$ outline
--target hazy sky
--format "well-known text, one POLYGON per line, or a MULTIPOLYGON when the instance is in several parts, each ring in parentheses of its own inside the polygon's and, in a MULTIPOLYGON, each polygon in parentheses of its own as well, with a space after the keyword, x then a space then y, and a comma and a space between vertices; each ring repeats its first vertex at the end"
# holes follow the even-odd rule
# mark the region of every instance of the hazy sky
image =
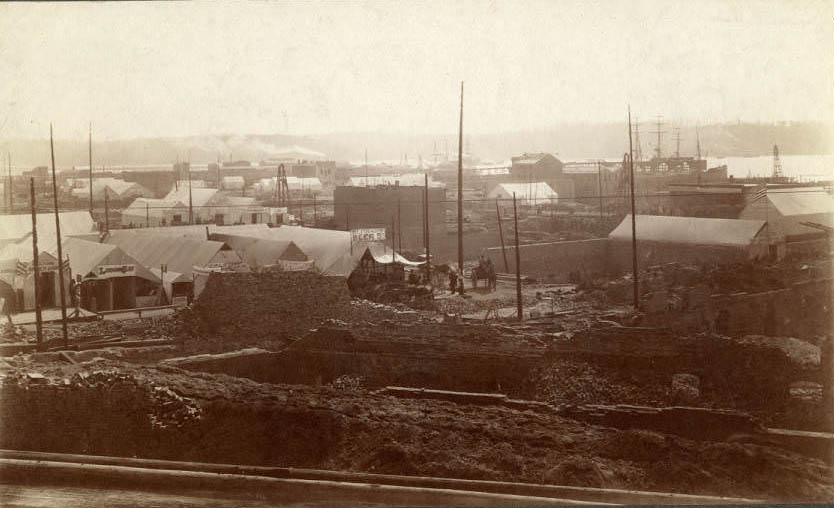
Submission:
POLYGON ((89 120, 98 139, 230 133, 273 133, 306 134, 352 131, 393 131, 407 133, 451 133, 457 130, 459 81, 466 81, 465 120, 467 132, 485 133, 541 127, 568 121, 622 121, 629 101, 635 115, 647 119, 661 113, 671 122, 830 120, 834 109, 834 1, 773 0, 763 1, 485 1, 454 1, 436 2, 400 1, 374 2, 7 4, 0 5, 0 138, 46 136, 52 119, 58 137, 85 137, 89 120))

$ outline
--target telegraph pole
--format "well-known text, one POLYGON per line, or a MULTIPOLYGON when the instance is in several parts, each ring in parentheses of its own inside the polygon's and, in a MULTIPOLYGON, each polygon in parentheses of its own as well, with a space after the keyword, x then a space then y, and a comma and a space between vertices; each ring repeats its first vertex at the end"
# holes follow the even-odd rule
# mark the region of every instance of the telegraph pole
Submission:
POLYGON ((89 134, 89 193, 89 212, 92 218, 93 212, 93 173, 92 150, 91 125, 90 121, 89 134))
POLYGON ((398 241, 398 250, 402 253, 402 236, 401 213, 401 206, 400 199, 398 199, 397 206, 397 219, 398 241))
POLYGON ((189 199, 189 225, 193 224, 193 206, 192 191, 192 187, 190 169, 190 163, 187 172, 188 183, 189 199))
POLYGON ((52 168, 53 199, 55 218, 58 261, 58 273, 59 277, 62 324, 62 331, 64 347, 68 347, 68 333, 67 326, 66 303, 64 288, 63 261, 62 250, 62 242, 60 228, 56 176, 56 171, 54 157, 54 148, 52 126, 50 124, 50 144, 52 168))
MULTIPOLYGON (((631 130, 631 124, 630 105, 628 111, 629 135, 629 161, 631 189, 632 227, 632 247, 633 281, 633 303, 635 310, 639 309, 638 271, 637 245, 636 226, 635 188, 634 168, 633 159, 633 150, 631 130)), ((660 154, 659 145, 658 146, 658 158, 660 154)), ((660 138, 660 134, 658 134, 658 141, 660 138)))
POLYGON ((597 161, 598 177, 598 189, 599 199, 600 217, 600 221, 602 224, 603 216, 603 195, 602 186, 601 169, 601 165, 600 161, 597 161))
POLYGON ((7 162, 8 166, 8 183, 9 187, 8 191, 9 199, 9 213, 13 213, 13 193, 14 189, 13 182, 13 178, 11 172, 11 164, 10 162, 11 158, 10 153, 7 154, 8 160, 7 162))
POLYGON ((430 230, 429 207, 429 197, 428 174, 424 174, 425 188, 424 210, 425 224, 425 240, 426 262, 426 269, 428 282, 431 286, 430 269, 430 230))
POLYGON ((107 191, 107 190, 106 186, 104 189, 104 196, 105 218, 105 232, 109 233, 109 206, 108 197, 109 195, 107 191))
POLYGON ((509 273, 508 263, 505 248, 503 233, 502 220, 498 203, 498 199, 496 197, 496 209, 501 247, 504 264, 505 268, 505 272, 509 273))
POLYGON ((40 300, 39 262, 37 230, 37 219, 35 195, 35 185, 33 176, 30 180, 30 199, 32 223, 33 259, 34 286, 35 298, 36 333, 37 341, 37 349, 41 350, 43 346, 42 341, 42 318, 40 300))
MULTIPOLYGON (((458 266, 459 272, 462 282, 463 278, 464 263, 463 258, 463 191, 462 160, 463 138, 462 130, 463 128, 463 100, 464 84, 462 80, 461 85, 461 100, 460 109, 459 132, 458 176, 458 201, 457 205, 458 233, 458 266)), ((460 295, 464 294, 464 285, 461 281, 460 288, 460 295)))
POLYGON ((392 261, 396 262, 396 246, 395 241, 396 241, 395 218, 393 214, 392 213, 391 233, 392 255, 392 261))
POLYGON ((514 229, 515 231, 516 279, 517 316, 519 322, 523 320, 523 307, 521 287, 520 260, 519 235, 518 230, 516 195, 513 191, 514 229))

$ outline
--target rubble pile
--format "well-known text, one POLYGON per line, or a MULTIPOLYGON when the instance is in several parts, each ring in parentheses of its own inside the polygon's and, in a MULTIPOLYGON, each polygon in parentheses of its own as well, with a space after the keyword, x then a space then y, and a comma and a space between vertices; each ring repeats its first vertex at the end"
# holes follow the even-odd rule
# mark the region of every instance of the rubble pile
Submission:
POLYGON ((4 408, 21 408, 3 415, 2 428, 17 431, 0 433, 0 446, 10 447, 10 439, 24 434, 31 440, 24 449, 211 462, 510 481, 737 496, 773 501, 818 502, 830 500, 834 494, 833 470, 822 462, 776 447, 738 442, 700 441, 658 432, 619 429, 569 419, 534 406, 480 405, 425 398, 404 399, 363 390, 360 379, 342 378, 331 387, 272 385, 222 375, 188 373, 172 367, 155 368, 110 361, 84 365, 57 364, 39 365, 40 375, 32 377, 34 364, 17 359, 8 374, 14 385, 40 386, 40 390, 11 390, 8 382, 0 386, 4 408), (95 391, 97 396, 67 400, 65 383, 78 388, 69 392, 95 391), (153 406, 163 425, 148 420, 148 403, 153 406), (125 389, 142 397, 116 398, 125 389), (49 418, 60 404, 60 423, 49 418), (164 414, 158 406, 177 408, 164 414))
POLYGON ((351 316, 350 296, 344 279, 324 276, 308 272, 267 272, 263 273, 212 273, 205 288, 189 313, 185 316, 184 331, 195 336, 205 335, 240 340, 284 339, 306 331, 317 326, 324 319, 345 319, 351 316))

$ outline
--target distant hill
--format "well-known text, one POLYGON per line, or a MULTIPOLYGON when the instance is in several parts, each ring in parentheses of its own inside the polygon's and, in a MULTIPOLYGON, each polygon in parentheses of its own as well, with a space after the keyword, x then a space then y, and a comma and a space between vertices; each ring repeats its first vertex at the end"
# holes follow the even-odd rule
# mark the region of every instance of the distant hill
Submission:
MULTIPOLYGON (((178 159, 201 163, 232 159, 257 161, 268 158, 283 147, 297 145, 326 153, 330 159, 346 161, 362 161, 366 147, 370 160, 400 160, 405 154, 412 163, 420 156, 426 161, 432 161, 436 152, 441 161, 447 152, 454 158, 457 152, 457 135, 410 135, 406 133, 336 133, 316 136, 256 135, 220 135, 161 138, 128 139, 93 143, 94 166, 171 164, 178 159)), ((465 135, 465 151, 486 160, 502 161, 522 152, 544 151, 553 153, 566 160, 593 158, 620 158, 628 146, 626 124, 584 124, 564 124, 550 128, 519 132, 465 135)), ((834 128, 830 125, 808 122, 773 124, 740 123, 707 125, 699 127, 702 155, 721 156, 750 156, 771 154, 773 144, 779 144, 781 154, 834 154, 834 128)), ((49 164, 49 140, 11 140, 0 141, 12 154, 13 163, 17 168, 49 164)), ((87 165, 87 144, 85 140, 71 141, 58 139, 55 148, 57 165, 61 168, 87 165)), ((640 143, 644 157, 650 157, 654 152, 656 137, 649 133, 655 127, 644 122, 640 127, 640 143)), ((680 131, 681 138, 680 151, 682 155, 695 155, 695 126, 683 126, 680 131)), ((662 141, 662 151, 666 155, 675 151, 674 126, 668 125, 662 141)))

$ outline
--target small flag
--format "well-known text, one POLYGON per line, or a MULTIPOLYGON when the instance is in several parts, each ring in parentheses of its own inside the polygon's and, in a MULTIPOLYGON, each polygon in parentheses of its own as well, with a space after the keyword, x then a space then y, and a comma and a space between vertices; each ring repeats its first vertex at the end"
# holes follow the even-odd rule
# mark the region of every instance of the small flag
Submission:
POLYGON ((25 277, 28 275, 29 271, 29 265, 18 260, 16 263, 15 273, 16 275, 21 277, 25 277))

